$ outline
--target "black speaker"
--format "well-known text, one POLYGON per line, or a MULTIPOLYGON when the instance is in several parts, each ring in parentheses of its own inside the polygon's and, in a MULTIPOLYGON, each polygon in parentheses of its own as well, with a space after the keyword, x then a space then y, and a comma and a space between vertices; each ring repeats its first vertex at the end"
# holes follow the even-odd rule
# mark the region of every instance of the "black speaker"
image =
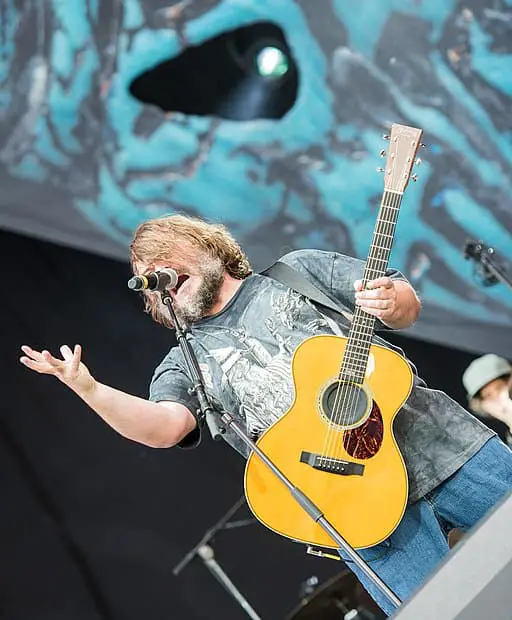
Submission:
POLYGON ((506 498, 473 530, 458 543, 430 579, 392 616, 394 620, 512 620, 512 494, 506 498))

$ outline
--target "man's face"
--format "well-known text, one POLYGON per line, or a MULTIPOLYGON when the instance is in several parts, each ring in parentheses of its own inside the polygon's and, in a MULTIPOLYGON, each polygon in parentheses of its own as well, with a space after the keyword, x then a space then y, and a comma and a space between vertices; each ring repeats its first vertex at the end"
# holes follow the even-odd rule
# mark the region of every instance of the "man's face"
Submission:
POLYGON ((483 403, 500 401, 509 398, 509 394, 512 384, 512 376, 510 377, 500 377, 490 382, 481 389, 480 394, 480 398, 483 403))
MULTIPOLYGON (((179 275, 176 287, 170 290, 170 294, 173 300, 173 306, 178 319, 182 323, 189 325, 208 315, 219 299, 219 295, 225 276, 225 270, 219 258, 212 258, 209 254, 190 245, 184 245, 180 256, 169 261, 156 261, 152 264, 138 263, 134 266, 136 273, 141 274, 166 268, 173 268, 179 275)), ((162 301, 159 292, 145 293, 149 305, 152 318, 168 327, 174 327, 170 319, 168 311, 162 301)))

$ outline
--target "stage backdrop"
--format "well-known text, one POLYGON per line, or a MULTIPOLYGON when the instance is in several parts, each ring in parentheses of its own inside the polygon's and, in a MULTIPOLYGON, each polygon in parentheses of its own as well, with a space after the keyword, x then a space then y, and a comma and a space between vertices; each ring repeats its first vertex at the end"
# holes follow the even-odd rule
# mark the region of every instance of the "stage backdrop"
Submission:
MULTIPOLYGON (((506 0, 483 3, 479 0, 295 0, 73 0, 4 0, 1 15, 0 100, 1 226, 123 259, 133 228, 144 219, 177 210, 225 222, 245 246, 256 268, 261 268, 289 249, 312 246, 366 256, 383 184, 377 169, 382 135, 393 121, 424 128, 426 145, 418 182, 407 189, 391 263, 405 272, 423 297, 424 313, 412 335, 478 351, 492 350, 509 356, 512 294, 503 284, 485 289, 473 273, 475 267, 463 258, 465 238, 476 237, 497 248, 504 257, 512 258, 511 169, 512 152, 510 103, 511 82, 512 8, 506 0), (226 32, 258 22, 271 22, 282 29, 298 69, 298 93, 294 104, 284 118, 240 122, 211 116, 168 113, 131 95, 133 80, 153 67, 226 32)), ((168 82, 161 87, 177 92, 182 85, 168 82)))

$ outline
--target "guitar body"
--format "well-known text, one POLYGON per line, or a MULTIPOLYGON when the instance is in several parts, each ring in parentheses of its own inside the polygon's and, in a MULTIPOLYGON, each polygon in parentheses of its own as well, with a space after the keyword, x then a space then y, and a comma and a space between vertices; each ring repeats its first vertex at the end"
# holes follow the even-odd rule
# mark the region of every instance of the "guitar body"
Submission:
MULTIPOLYGON (((263 433, 257 444, 285 475, 321 509, 325 517, 353 548, 371 547, 386 539, 398 526, 406 507, 408 492, 407 475, 404 462, 393 434, 393 420, 410 393, 413 383, 412 371, 405 359, 393 351, 377 345, 371 345, 365 379, 362 386, 345 384, 340 392, 339 370, 348 339, 339 336, 323 335, 307 339, 297 348, 292 361, 292 371, 295 387, 295 401, 287 413, 263 433)), ((335 548, 333 540, 298 504, 287 489, 255 453, 251 453, 245 471, 245 494, 252 512, 264 525, 283 536, 315 546, 335 548)))

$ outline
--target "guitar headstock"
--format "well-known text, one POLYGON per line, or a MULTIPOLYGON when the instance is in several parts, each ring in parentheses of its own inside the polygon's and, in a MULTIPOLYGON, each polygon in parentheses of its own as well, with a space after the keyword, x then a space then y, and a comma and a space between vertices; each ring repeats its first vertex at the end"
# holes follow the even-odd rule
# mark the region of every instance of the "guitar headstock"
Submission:
POLYGON ((415 160, 418 149, 421 145, 420 141, 423 131, 420 129, 398 124, 392 124, 390 136, 384 136, 385 139, 389 140, 389 148, 387 154, 386 165, 384 169, 384 184, 385 190, 403 193, 408 185, 410 179, 417 180, 410 175, 414 164, 421 162, 415 160))

